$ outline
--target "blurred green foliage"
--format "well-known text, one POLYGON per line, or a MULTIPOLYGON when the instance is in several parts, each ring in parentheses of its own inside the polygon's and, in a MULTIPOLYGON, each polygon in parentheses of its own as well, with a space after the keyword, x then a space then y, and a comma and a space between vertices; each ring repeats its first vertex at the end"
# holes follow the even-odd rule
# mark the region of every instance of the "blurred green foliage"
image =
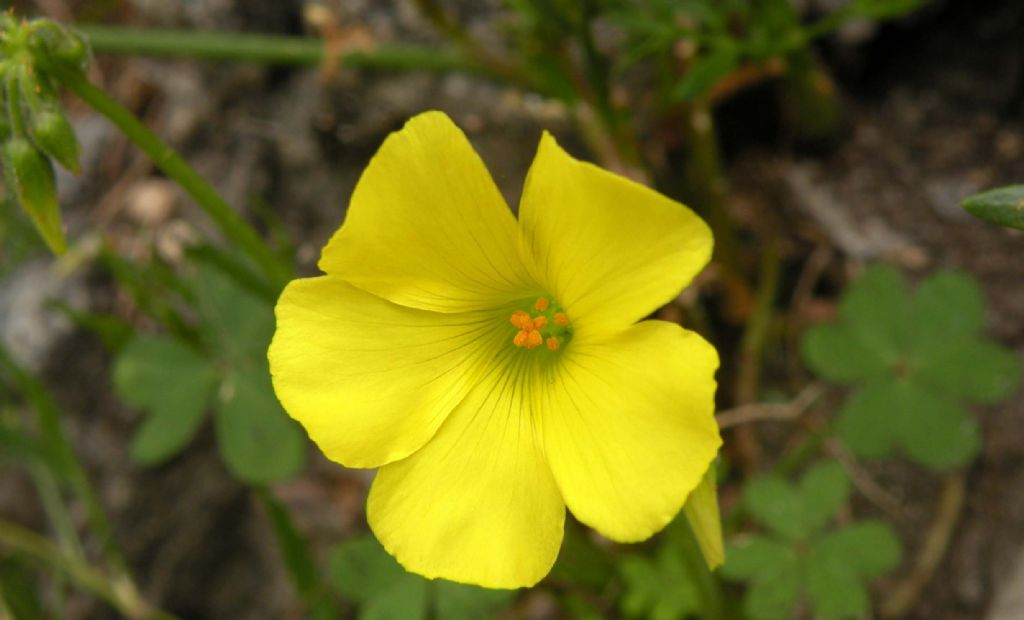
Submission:
POLYGON ((55 85, 46 68, 56 63, 72 71, 84 72, 88 59, 88 47, 77 34, 50 20, 19 21, 10 12, 1 12, 0 17, 0 164, 3 168, 6 188, 34 224, 39 234, 54 253, 62 253, 66 247, 57 197, 55 176, 51 159, 76 174, 79 169, 79 145, 70 124, 62 110, 55 85))
POLYGON ((848 500, 850 489, 846 474, 836 462, 823 462, 811 467, 795 486, 775 474, 764 474, 749 481, 743 489, 743 507, 750 516, 766 530, 766 534, 748 534, 737 537, 727 549, 727 560, 721 571, 725 578, 750 583, 744 597, 744 612, 752 620, 778 620, 795 617, 798 604, 805 600, 814 616, 830 620, 857 617, 869 611, 869 598, 865 583, 886 573, 898 564, 901 552, 898 540, 888 525, 876 520, 861 521, 829 529, 828 525, 848 500))
POLYGON ((980 334, 985 322, 985 302, 973 278, 963 272, 941 271, 926 279, 911 296, 899 272, 891 266, 874 265, 846 289, 840 302, 838 320, 809 328, 802 341, 802 353, 810 368, 827 380, 855 384, 858 388, 838 413, 839 434, 854 453, 865 458, 882 458, 900 449, 918 463, 937 470, 962 466, 974 457, 982 445, 977 421, 964 410, 963 400, 992 405, 1009 397, 1018 386, 1021 369, 1018 356, 980 334))
POLYGON ((172 336, 138 335, 121 350, 114 367, 114 387, 125 402, 146 412, 145 420, 133 439, 131 455, 143 464, 157 464, 179 452, 195 434, 208 407, 213 409, 214 422, 222 457, 231 472, 241 480, 251 484, 266 484, 296 475, 305 460, 305 440, 303 434, 282 410, 272 390, 266 356, 274 324, 271 306, 207 262, 197 261, 191 289, 196 303, 198 345, 172 336))

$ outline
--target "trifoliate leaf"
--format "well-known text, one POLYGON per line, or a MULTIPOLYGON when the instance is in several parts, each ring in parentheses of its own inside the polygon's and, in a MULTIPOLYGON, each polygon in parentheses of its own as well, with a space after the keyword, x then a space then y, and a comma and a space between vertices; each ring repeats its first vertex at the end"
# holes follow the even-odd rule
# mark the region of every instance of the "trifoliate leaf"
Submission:
MULTIPOLYGON (((857 616, 867 610, 869 602, 865 581, 880 576, 895 566, 900 558, 899 542, 888 526, 878 521, 861 522, 830 532, 821 533, 822 528, 846 500, 849 493, 849 481, 838 464, 827 462, 812 467, 799 482, 796 504, 802 509, 804 534, 800 537, 783 536, 779 539, 761 535, 746 535, 730 543, 720 574, 727 579, 749 583, 743 601, 747 617, 765 620, 782 620, 793 617, 799 600, 809 601, 814 617, 837 619, 857 616)), ((772 490, 781 496, 787 495, 778 484, 772 489, 760 478, 763 490, 772 490)), ((781 478, 766 479, 789 484, 781 478)))
POLYGON ((842 467, 837 462, 823 462, 810 469, 801 479, 799 487, 802 500, 802 523, 808 535, 818 532, 832 519, 840 508, 848 499, 850 490, 848 477, 842 467))
POLYGON ((231 372, 222 385, 215 417, 215 426, 222 456, 230 471, 242 481, 253 484, 265 484, 292 477, 302 467, 305 456, 305 442, 300 430, 281 408, 271 387, 269 373, 265 367, 256 366, 251 369, 231 372))
POLYGON ((975 216, 1001 226, 1024 230, 1024 185, 1015 185, 990 190, 970 197, 963 201, 963 207, 969 212, 975 216))
POLYGON ((907 299, 899 273, 890 267, 873 266, 851 285, 841 303, 841 320, 808 330, 802 346, 809 365, 827 378, 839 381, 859 380, 863 385, 847 402, 839 414, 838 430, 851 449, 862 458, 877 458, 889 455, 897 447, 902 447, 911 458, 933 469, 946 469, 967 463, 980 449, 980 432, 975 419, 968 416, 959 403, 959 398, 993 404, 1011 395, 1020 381, 1021 365, 1017 356, 981 337, 986 307, 980 289, 970 275, 952 270, 936 273, 921 284, 912 299, 907 299), (859 338, 862 344, 881 357, 884 373, 872 375, 865 371, 863 352, 845 334, 859 338))
POLYGON ((776 534, 789 540, 797 541, 801 540, 810 534, 804 526, 802 498, 799 492, 785 480, 773 474, 764 474, 749 481, 744 489, 743 502, 747 510, 763 525, 776 534))
POLYGON ((1021 360, 1015 353, 994 343, 978 339, 970 339, 948 348, 939 354, 917 359, 913 361, 912 377, 915 382, 936 392, 964 398, 982 404, 993 404, 1003 401, 1015 392, 1020 382, 1021 372, 1021 360))
POLYGON ((130 453, 135 460, 144 464, 156 464, 174 455, 193 437, 201 422, 216 381, 216 372, 198 352, 179 342, 165 337, 140 335, 126 345, 118 357, 113 370, 114 387, 121 398, 129 405, 143 410, 146 415, 132 442, 130 453))
POLYGON ((984 326, 985 304, 982 294, 975 280, 966 274, 950 270, 934 274, 919 286, 911 303, 911 314, 913 318, 907 329, 907 352, 914 358, 926 357, 940 353, 951 346, 955 346, 964 340, 973 338, 984 326))

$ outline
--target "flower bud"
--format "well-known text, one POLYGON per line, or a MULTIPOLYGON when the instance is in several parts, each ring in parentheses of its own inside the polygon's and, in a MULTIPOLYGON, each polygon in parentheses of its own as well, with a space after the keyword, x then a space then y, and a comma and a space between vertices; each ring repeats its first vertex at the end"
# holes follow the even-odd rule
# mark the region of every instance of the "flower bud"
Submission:
POLYGON ((79 157, 79 146, 72 128, 69 122, 59 107, 47 105, 42 109, 31 114, 29 122, 29 130, 32 138, 36 145, 65 168, 77 174, 80 170, 79 157))
POLYGON ((50 60, 61 63, 81 71, 85 69, 88 64, 90 53, 89 47, 81 35, 49 19, 37 19, 31 21, 28 26, 30 33, 28 41, 28 45, 33 54, 43 56, 50 60))
POLYGON ((66 250, 66 244, 62 229, 60 213, 56 193, 56 184, 52 166, 48 158, 40 152, 25 137, 15 136, 5 141, 0 149, 0 161, 3 165, 7 187, 33 222, 37 230, 54 254, 61 254, 66 250))

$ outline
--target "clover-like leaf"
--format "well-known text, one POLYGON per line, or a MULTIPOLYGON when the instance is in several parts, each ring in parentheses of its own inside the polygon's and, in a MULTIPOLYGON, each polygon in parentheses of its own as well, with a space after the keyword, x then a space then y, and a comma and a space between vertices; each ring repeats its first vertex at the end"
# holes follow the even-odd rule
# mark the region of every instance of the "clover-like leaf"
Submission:
POLYGON ((626 556, 619 564, 626 588, 620 603, 624 615, 631 618, 647 618, 651 620, 679 620, 700 611, 700 598, 685 563, 678 550, 673 545, 662 545, 655 560, 639 555, 626 556))
POLYGON ((454 620, 483 620, 494 617, 496 612, 508 604, 515 592, 506 590, 492 590, 440 580, 429 581, 402 568, 381 546, 372 536, 363 536, 338 545, 329 554, 329 581, 340 594, 359 605, 358 620, 386 620, 390 619, 421 620, 432 617, 454 620))
POLYGON ((127 344, 118 356, 113 372, 115 389, 126 404, 143 410, 146 415, 131 444, 130 453, 135 460, 144 464, 156 464, 174 455, 193 437, 201 422, 216 381, 216 371, 197 351, 173 339, 156 336, 140 335, 127 344))
POLYGON ((215 427, 222 456, 230 471, 241 480, 253 484, 265 484, 285 479, 297 473, 302 466, 305 456, 305 443, 301 432, 293 421, 282 410, 273 392, 268 371, 258 366, 247 371, 235 371, 222 383, 215 415, 215 427))
POLYGON ((842 300, 839 321, 814 326, 806 332, 801 348, 808 365, 822 376, 835 381, 861 383, 839 413, 838 430, 852 451, 863 458, 882 458, 899 448, 920 464, 939 470, 965 465, 979 452, 981 440, 977 422, 963 410, 962 399, 990 405, 1011 396, 1020 381, 1021 365, 1018 356, 982 337, 986 304, 977 283, 968 274, 952 270, 940 271, 924 281, 911 299, 904 289, 902 279, 894 268, 874 265, 850 286, 842 300))
POLYGON ((760 620, 780 620, 793 617, 794 611, 801 599, 809 605, 815 617, 838 620, 862 615, 869 607, 867 582, 891 570, 899 561, 901 552, 899 542, 888 525, 879 521, 862 521, 830 531, 820 530, 847 499, 850 483, 838 464, 824 463, 814 467, 805 474, 798 487, 799 504, 804 510, 804 525, 809 531, 797 539, 783 535, 778 538, 762 535, 744 535, 729 545, 721 575, 727 579, 749 583, 744 598, 744 609, 748 617, 760 620))

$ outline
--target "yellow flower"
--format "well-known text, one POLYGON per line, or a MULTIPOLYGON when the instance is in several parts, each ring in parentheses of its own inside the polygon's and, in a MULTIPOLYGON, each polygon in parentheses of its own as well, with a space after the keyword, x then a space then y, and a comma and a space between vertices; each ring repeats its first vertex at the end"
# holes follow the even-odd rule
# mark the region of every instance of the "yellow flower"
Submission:
MULTIPOLYGON (((570 157, 545 132, 525 184, 517 221, 463 133, 441 112, 425 112, 387 138, 355 187, 346 221, 324 248, 318 267, 327 275, 290 282, 276 305, 277 330, 268 352, 275 390, 288 413, 301 423, 328 458, 348 467, 379 468, 366 504, 369 525, 385 548, 412 573, 505 589, 535 584, 551 569, 562 542, 565 509, 613 541, 643 541, 671 521, 703 478, 721 442, 712 412, 718 354, 703 338, 666 321, 638 321, 676 296, 706 264, 713 244, 707 226, 687 208, 640 185, 570 157)), ((714 504, 714 492, 697 495, 714 504)))

